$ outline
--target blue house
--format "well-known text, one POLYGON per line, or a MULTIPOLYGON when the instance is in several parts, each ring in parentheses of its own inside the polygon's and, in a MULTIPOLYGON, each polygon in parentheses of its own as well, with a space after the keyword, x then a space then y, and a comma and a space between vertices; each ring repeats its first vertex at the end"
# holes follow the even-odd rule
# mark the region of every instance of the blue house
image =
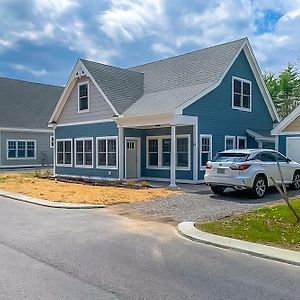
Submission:
POLYGON ((271 131, 279 119, 261 76, 259 68, 247 38, 212 47, 126 69, 81 59, 77 61, 66 86, 49 122, 55 133, 55 174, 59 176, 84 177, 99 179, 137 179, 169 181, 171 186, 175 186, 177 182, 186 182, 197 183, 203 180, 205 165, 216 153, 225 149, 262 148, 277 148, 275 136, 271 136, 271 131))

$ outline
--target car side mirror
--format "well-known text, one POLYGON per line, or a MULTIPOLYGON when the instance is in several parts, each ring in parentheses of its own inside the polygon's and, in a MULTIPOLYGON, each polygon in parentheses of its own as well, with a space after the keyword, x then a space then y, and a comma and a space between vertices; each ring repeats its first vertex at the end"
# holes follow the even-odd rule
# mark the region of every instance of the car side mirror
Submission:
POLYGON ((290 163, 292 160, 288 158, 286 160, 287 163, 290 163))

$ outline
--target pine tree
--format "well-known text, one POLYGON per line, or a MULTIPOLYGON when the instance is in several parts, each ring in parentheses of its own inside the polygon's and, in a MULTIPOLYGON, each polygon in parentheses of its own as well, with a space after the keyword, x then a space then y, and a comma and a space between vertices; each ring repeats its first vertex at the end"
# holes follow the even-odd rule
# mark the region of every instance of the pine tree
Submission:
POLYGON ((272 73, 267 73, 264 75, 264 79, 268 88, 270 94, 280 117, 283 118, 287 117, 300 103, 300 79, 299 74, 293 65, 289 64, 286 69, 283 70, 277 77, 272 73))

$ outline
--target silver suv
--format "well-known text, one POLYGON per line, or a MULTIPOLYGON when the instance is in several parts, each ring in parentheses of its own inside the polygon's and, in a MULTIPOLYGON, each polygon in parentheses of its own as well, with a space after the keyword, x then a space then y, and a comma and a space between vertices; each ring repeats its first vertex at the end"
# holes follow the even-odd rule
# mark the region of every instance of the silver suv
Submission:
POLYGON ((222 194, 227 187, 231 187, 238 190, 245 189, 249 189, 255 198, 261 198, 265 195, 267 188, 274 185, 270 178, 272 176, 276 183, 281 184, 281 178, 278 166, 279 162, 285 184, 290 185, 295 189, 300 190, 300 164, 287 158, 277 151, 264 149, 246 149, 242 150, 229 150, 218 153, 214 159, 206 163, 206 172, 204 178, 205 182, 210 186, 212 191, 216 194, 222 194))

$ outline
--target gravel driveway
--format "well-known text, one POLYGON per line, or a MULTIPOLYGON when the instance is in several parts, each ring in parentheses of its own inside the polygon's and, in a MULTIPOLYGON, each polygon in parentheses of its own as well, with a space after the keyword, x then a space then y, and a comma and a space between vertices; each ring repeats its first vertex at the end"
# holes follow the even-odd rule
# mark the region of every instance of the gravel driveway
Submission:
MULTIPOLYGON (((217 196, 211 193, 209 188, 203 185, 199 185, 195 191, 180 195, 143 202, 128 204, 120 204, 110 208, 120 214, 129 216, 130 217, 137 217, 173 223, 176 223, 184 221, 205 221, 217 219, 239 213, 247 212, 272 203, 281 200, 280 196, 275 189, 268 192, 264 199, 251 199, 246 192, 238 192, 229 190, 221 196, 217 196)), ((290 191, 290 196, 300 195, 300 192, 290 191)))

